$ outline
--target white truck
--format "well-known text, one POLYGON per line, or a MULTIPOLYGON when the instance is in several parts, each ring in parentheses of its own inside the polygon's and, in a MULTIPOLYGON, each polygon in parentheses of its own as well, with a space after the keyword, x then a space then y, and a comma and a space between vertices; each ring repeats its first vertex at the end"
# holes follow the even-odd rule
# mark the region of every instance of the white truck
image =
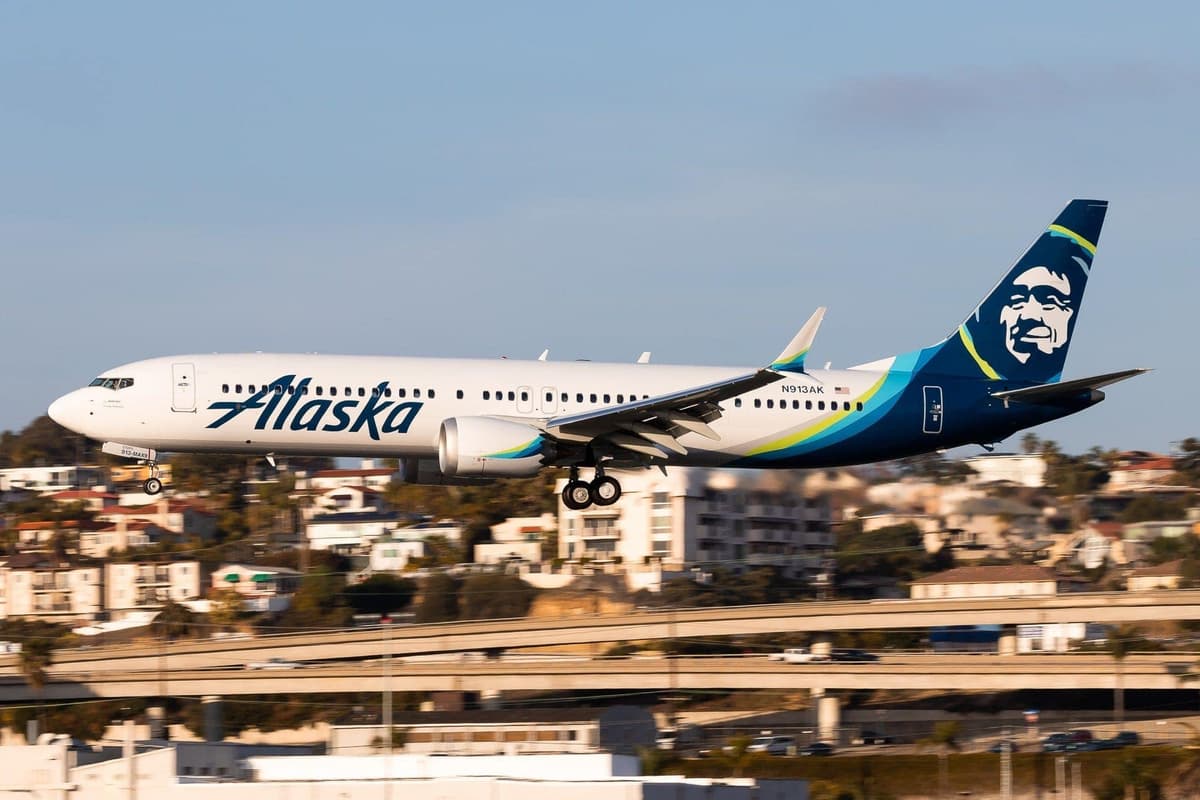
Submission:
POLYGON ((770 660, 782 661, 786 663, 802 664, 807 663, 826 663, 832 661, 829 655, 812 653, 810 648, 798 647, 796 648, 789 648, 777 653, 773 653, 768 656, 770 660))

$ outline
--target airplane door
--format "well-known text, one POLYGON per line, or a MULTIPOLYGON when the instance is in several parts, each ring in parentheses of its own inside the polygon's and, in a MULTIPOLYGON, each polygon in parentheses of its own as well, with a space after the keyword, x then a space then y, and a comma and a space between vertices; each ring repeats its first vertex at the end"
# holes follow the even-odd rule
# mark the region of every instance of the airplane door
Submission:
POLYGON ((924 386, 924 419, 923 432, 927 434, 941 434, 943 425, 943 395, 941 386, 924 386))
POLYGON ((518 413, 532 413, 534 404, 533 391, 531 387, 527 386, 518 387, 517 404, 517 409, 518 413))
POLYGON ((172 365, 172 410, 178 412, 195 412, 196 408, 195 373, 194 365, 190 363, 177 363, 172 365))
POLYGON ((541 413, 545 415, 549 415, 557 413, 557 400, 555 387, 542 387, 541 392, 541 413))

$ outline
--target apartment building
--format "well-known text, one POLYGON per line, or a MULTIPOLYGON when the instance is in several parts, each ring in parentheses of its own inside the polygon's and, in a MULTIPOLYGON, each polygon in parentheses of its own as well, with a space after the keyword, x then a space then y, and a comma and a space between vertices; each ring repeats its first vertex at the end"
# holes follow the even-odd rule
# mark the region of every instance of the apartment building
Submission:
POLYGON ((162 563, 141 562, 109 563, 104 566, 105 580, 104 584, 105 610, 114 619, 120 619, 134 612, 156 609, 170 601, 179 602, 200 598, 201 576, 201 567, 198 561, 182 561, 162 563))
POLYGON ((622 474, 623 495, 616 504, 575 511, 559 505, 559 556, 564 559, 641 564, 656 561, 682 570, 695 565, 721 565, 735 570, 776 565, 792 575, 815 579, 829 570, 834 543, 829 496, 806 491, 806 473, 673 468, 666 475, 650 470, 622 474))

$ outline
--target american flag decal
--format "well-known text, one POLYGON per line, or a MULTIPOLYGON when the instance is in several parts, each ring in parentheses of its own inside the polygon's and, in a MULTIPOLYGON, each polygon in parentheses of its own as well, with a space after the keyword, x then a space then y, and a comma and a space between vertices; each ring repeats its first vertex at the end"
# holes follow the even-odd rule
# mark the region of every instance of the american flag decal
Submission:
POLYGON ((835 394, 842 395, 849 395, 851 390, 847 387, 843 387, 837 386, 839 387, 835 387, 835 394))

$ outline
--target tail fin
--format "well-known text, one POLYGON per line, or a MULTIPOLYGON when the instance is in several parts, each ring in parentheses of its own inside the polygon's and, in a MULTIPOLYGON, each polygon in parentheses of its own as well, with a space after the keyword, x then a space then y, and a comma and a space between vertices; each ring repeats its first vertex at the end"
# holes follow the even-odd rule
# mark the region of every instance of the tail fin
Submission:
POLYGON ((956 341, 968 358, 936 358, 943 369, 990 378, 1037 383, 1053 382, 1060 379, 1108 205, 1106 201, 1076 199, 1071 201, 956 331, 937 350, 957 350, 956 341))

